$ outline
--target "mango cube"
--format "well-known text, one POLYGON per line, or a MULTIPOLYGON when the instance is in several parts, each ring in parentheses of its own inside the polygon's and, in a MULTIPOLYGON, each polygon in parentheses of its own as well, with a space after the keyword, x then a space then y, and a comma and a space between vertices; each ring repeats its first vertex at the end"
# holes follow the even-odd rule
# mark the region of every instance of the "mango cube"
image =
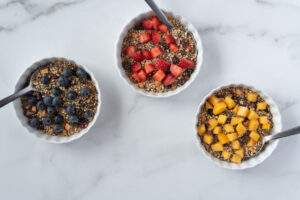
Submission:
POLYGON ((240 142, 237 140, 233 140, 235 141, 232 141, 231 145, 232 149, 240 149, 241 145, 240 147, 240 142))
POLYGON ((214 135, 215 134, 219 134, 221 131, 221 127, 220 126, 216 126, 213 130, 214 135))
POLYGON ((228 136, 223 133, 219 133, 217 137, 218 137, 218 141, 219 140, 221 144, 225 144, 229 142, 229 139, 226 137, 228 136))
POLYGON ((216 152, 217 151, 223 151, 223 145, 219 142, 217 142, 211 145, 212 151, 216 152))
POLYGON ((245 117, 247 117, 249 110, 248 108, 243 106, 239 106, 237 113, 237 115, 245 117))
POLYGON ((254 140, 250 138, 247 143, 246 146, 250 147, 254 147, 256 142, 255 140, 254 142, 254 140))
POLYGON ((254 119, 258 119, 259 117, 257 113, 252 109, 251 109, 248 114, 247 118, 250 120, 254 119))
POLYGON ((271 129, 270 128, 270 124, 263 124, 262 127, 262 129, 267 130, 271 129))
POLYGON ((233 113, 237 114, 239 107, 239 105, 236 105, 232 111, 233 113))
POLYGON ((236 131, 240 137, 242 135, 248 130, 244 127, 244 125, 240 123, 241 124, 238 124, 236 128, 236 131))
POLYGON ((253 131, 249 134, 249 137, 255 141, 258 141, 260 137, 260 136, 257 132, 253 131))
POLYGON ((257 110, 265 110, 267 106, 267 103, 263 102, 259 103, 257 103, 257 110))
POLYGON ((229 133, 234 132, 234 129, 232 125, 230 124, 225 124, 224 127, 225 132, 229 133))
POLYGON ((260 124, 267 124, 268 123, 268 119, 267 116, 263 116, 259 117, 259 120, 260 124))
POLYGON ((257 93, 252 92, 248 92, 247 96, 247 100, 251 102, 256 102, 257 100, 257 95, 258 97, 257 93))
POLYGON ((234 154, 231 159, 231 162, 240 163, 241 163, 241 159, 243 159, 238 155, 234 154))
POLYGON ((224 100, 228 108, 230 109, 234 108, 236 104, 235 103, 233 99, 231 97, 227 96, 226 96, 225 100, 224 100))
POLYGON ((204 124, 202 124, 198 126, 198 133, 200 136, 204 134, 206 132, 206 128, 204 124))
POLYGON ((227 134, 227 139, 228 137, 229 141, 233 141, 238 138, 238 137, 237 133, 229 133, 231 134, 227 134))
POLYGON ((256 131, 258 129, 259 125, 259 124, 258 120, 253 119, 249 121, 248 128, 250 131, 256 131))
POLYGON ((223 152, 222 150, 222 155, 224 159, 229 159, 231 155, 231 153, 225 150, 223 152))
POLYGON ((208 121, 209 125, 208 129, 210 130, 210 131, 214 129, 218 124, 217 120, 214 118, 212 119, 211 119, 208 121))
POLYGON ((206 108, 207 109, 213 109, 213 107, 207 100, 205 104, 206 108))
POLYGON ((218 123, 221 124, 225 124, 226 120, 227 120, 227 116, 223 115, 219 115, 218 118, 218 123))
POLYGON ((244 150, 243 149, 239 149, 235 151, 235 154, 239 155, 242 159, 244 156, 244 150))
POLYGON ((226 104, 223 102, 219 102, 215 104, 213 110, 213 114, 216 115, 217 115, 225 111, 226 109, 226 104))
POLYGON ((232 117, 231 120, 231 125, 233 125, 233 126, 238 124, 244 121, 244 118, 240 117, 232 117))
POLYGON ((211 95, 208 99, 208 102, 213 105, 217 104, 220 100, 219 101, 219 97, 218 99, 215 95, 211 95))
POLYGON ((203 137, 203 141, 207 144, 211 144, 213 141, 213 136, 210 134, 204 134, 203 137))

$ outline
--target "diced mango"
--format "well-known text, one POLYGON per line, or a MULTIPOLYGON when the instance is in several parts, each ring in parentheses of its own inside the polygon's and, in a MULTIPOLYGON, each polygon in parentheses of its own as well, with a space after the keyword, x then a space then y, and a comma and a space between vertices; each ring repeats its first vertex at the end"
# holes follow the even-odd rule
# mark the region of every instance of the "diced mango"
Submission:
POLYGON ((224 101, 225 101, 226 104, 229 109, 230 109, 234 108, 236 104, 235 103, 233 99, 231 97, 227 96, 224 101))
POLYGON ((211 147, 213 151, 223 151, 223 145, 219 142, 217 142, 213 144, 212 143, 211 147))
POLYGON ((251 134, 250 132, 249 137, 255 141, 258 141, 260 137, 260 136, 257 132, 253 131, 251 131, 251 134))
POLYGON ((259 120, 260 124, 267 124, 268 123, 268 119, 267 116, 263 116, 259 117, 259 120))
POLYGON ((221 144, 225 144, 229 142, 229 139, 226 137, 228 136, 223 133, 219 133, 217 137, 218 137, 218 141, 219 140, 221 144))
POLYGON ((257 93, 252 92, 248 92, 247 96, 247 100, 251 102, 256 102, 257 100, 257 95, 258 97, 257 93))
POLYGON ((249 110, 248 108, 243 106, 239 106, 237 113, 237 115, 245 117, 247 117, 249 110))
POLYGON ((227 139, 228 137, 229 141, 233 141, 238 138, 238 137, 237 133, 229 133, 231 134, 227 134, 227 139))
POLYGON ((258 129, 259 125, 259 124, 258 120, 253 119, 249 121, 248 128, 250 131, 256 131, 258 129))
POLYGON ((206 108, 207 109, 213 109, 213 107, 207 100, 205 104, 206 108))
POLYGON ((238 124, 236 128, 236 131, 240 137, 242 135, 248 130, 244 127, 244 125, 240 123, 241 124, 238 124))
POLYGON ((219 102, 215 104, 213 110, 213 114, 216 115, 217 115, 225 111, 226 109, 226 104, 223 102, 219 102))
POLYGON ((250 138, 247 143, 246 146, 250 147, 254 147, 256 142, 255 140, 254 142, 254 140, 250 138))
POLYGON ((229 159, 231 155, 231 153, 225 150, 223 152, 222 150, 222 155, 224 159, 229 159))
POLYGON ((209 125, 208 130, 209 128, 209 131, 213 130, 218 124, 217 120, 214 118, 212 119, 211 119, 208 121, 209 125))
POLYGON ((234 152, 242 158, 244 157, 244 150, 243 149, 239 149, 234 152))
POLYGON ((204 124, 202 124, 198 126, 198 133, 200 136, 204 134, 206 132, 206 128, 204 124))
POLYGON ((203 137, 203 141, 207 144, 211 144, 213 141, 213 136, 210 134, 204 134, 203 137))
POLYGON ((234 154, 231 159, 231 162, 240 163, 241 163, 241 159, 243 159, 238 155, 234 154))
POLYGON ((241 145, 240 147, 240 142, 237 140, 233 140, 235 141, 232 141, 231 145, 232 149, 240 149, 241 145))
POLYGON ((263 124, 262 127, 262 129, 267 130, 271 129, 270 128, 270 124, 263 124))
POLYGON ((219 97, 218 99, 215 95, 211 95, 208 99, 209 103, 213 105, 217 104, 220 100, 219 101, 219 97))
POLYGON ((234 129, 232 125, 230 124, 225 124, 224 127, 225 132, 229 133, 234 132, 234 129))
POLYGON ((244 121, 244 118, 240 117, 232 117, 231 120, 231 125, 233 125, 233 126, 238 124, 244 121))
POLYGON ((233 113, 237 114, 239 107, 239 105, 236 105, 232 111, 233 113))
POLYGON ((226 120, 227 120, 227 116, 223 115, 219 115, 218 118, 218 123, 221 124, 225 124, 226 120))
POLYGON ((213 130, 214 135, 215 134, 219 134, 220 133, 222 128, 220 126, 216 126, 213 130))
POLYGON ((254 119, 258 119, 259 117, 257 113, 252 109, 251 109, 248 114, 248 117, 246 117, 250 120, 254 119))
POLYGON ((257 103, 257 110, 265 110, 267 106, 267 103, 263 102, 259 103, 257 103))

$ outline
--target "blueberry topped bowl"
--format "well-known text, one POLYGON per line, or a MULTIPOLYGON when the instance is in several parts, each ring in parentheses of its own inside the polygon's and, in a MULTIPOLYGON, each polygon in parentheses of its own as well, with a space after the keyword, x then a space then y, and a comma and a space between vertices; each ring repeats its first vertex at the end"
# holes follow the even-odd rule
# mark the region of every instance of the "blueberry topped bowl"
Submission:
POLYGON ((28 93, 14 102, 16 113, 23 126, 33 135, 45 141, 53 143, 65 143, 79 138, 88 131, 95 122, 100 112, 101 96, 98 84, 93 74, 84 67, 77 64, 73 61, 62 58, 48 58, 35 63, 26 70, 21 76, 15 87, 15 92, 29 84, 31 75, 33 87, 37 90, 28 93))

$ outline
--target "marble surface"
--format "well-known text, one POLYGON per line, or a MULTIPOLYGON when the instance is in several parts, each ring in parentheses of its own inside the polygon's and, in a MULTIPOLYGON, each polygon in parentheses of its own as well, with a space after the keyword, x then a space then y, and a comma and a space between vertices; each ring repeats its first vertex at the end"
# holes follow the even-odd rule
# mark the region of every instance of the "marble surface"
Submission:
POLYGON ((245 171, 231 171, 217 167, 201 154, 193 129, 196 109, 203 96, 218 85, 226 83, 244 83, 252 85, 272 96, 279 106, 282 116, 284 129, 299 125, 300 113, 299 75, 300 71, 300 2, 296 0, 184 0, 156 0, 162 7, 181 15, 190 20, 198 30, 203 40, 204 52, 204 62, 200 74, 188 89, 180 94, 166 99, 153 99, 136 94, 121 80, 115 67, 114 54, 115 43, 122 26, 134 16, 149 9, 142 0, 114 1, 86 0, 0 0, 0 78, 1 98, 10 95, 20 74, 32 63, 46 57, 59 56, 72 59, 94 71, 103 91, 103 103, 102 112, 95 125, 90 132, 77 141, 62 145, 48 144, 40 141, 26 133, 16 118, 12 104, 0 110, 1 129, 0 140, 0 199, 54 199, 58 200, 101 199, 112 200, 127 199, 215 199, 219 198, 228 199, 299 199, 300 175, 300 140, 299 136, 282 140, 273 155, 259 166, 245 171))

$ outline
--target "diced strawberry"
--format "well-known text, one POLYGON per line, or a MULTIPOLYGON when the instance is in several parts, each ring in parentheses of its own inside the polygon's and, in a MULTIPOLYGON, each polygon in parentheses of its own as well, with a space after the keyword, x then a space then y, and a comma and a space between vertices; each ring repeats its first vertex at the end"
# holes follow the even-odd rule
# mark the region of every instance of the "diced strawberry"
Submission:
POLYGON ((152 35, 152 40, 155 45, 156 45, 160 42, 161 38, 161 37, 157 31, 155 30, 153 30, 152 35))
POLYGON ((145 30, 151 30, 152 28, 152 20, 143 20, 142 25, 145 30))
POLYGON ((134 73, 139 71, 140 69, 141 71, 141 67, 140 63, 136 63, 138 62, 134 63, 134 65, 132 67, 132 72, 134 73))
POLYGON ((153 76, 153 78, 157 81, 161 82, 164 78, 166 76, 164 72, 162 70, 158 70, 153 76))
POLYGON ((140 62, 144 59, 143 58, 141 51, 136 51, 138 52, 134 52, 132 56, 132 57, 136 62, 140 62))
POLYGON ((169 63, 163 59, 157 59, 154 64, 156 68, 161 70, 165 72, 167 72, 170 66, 170 63, 169 63))
POLYGON ((185 58, 182 58, 179 63, 178 66, 182 67, 183 68, 193 68, 195 64, 191 61, 185 58))
POLYGON ((159 25, 160 25, 159 19, 155 16, 153 16, 152 19, 152 26, 154 30, 157 30, 159 25))
POLYGON ((190 52, 191 52, 191 46, 188 45, 186 48, 187 51, 190 52))
POLYGON ((146 74, 144 70, 140 70, 137 74, 138 74, 138 76, 141 81, 145 81, 146 79, 146 74))
POLYGON ((163 82, 164 85, 167 86, 168 86, 174 83, 175 79, 175 78, 172 74, 168 74, 164 81, 163 82))
POLYGON ((158 46, 159 47, 152 48, 150 51, 152 58, 156 58, 157 57, 163 52, 162 48, 158 46))
POLYGON ((163 33, 166 33, 168 31, 168 27, 164 24, 162 24, 158 26, 159 31, 163 33))
POLYGON ((172 74, 176 77, 178 77, 182 75, 183 71, 184 70, 180 67, 174 64, 171 64, 170 70, 172 74))
POLYGON ((139 83, 141 81, 137 73, 133 73, 131 77, 137 82, 139 83))
POLYGON ((146 64, 144 67, 144 69, 146 73, 147 74, 148 74, 154 71, 155 69, 155 67, 151 64, 146 64))
POLYGON ((152 58, 150 51, 146 49, 144 49, 143 51, 142 49, 142 54, 144 59, 149 60, 153 59, 152 58))
POLYGON ((139 40, 141 44, 148 42, 150 39, 151 41, 151 34, 149 33, 143 33, 139 35, 139 40))
POLYGON ((135 49, 136 47, 132 45, 128 46, 125 50, 125 55, 131 57, 132 57, 132 56, 135 51, 135 49))
POLYGON ((166 35, 165 38, 167 44, 174 43, 175 43, 175 39, 170 35, 166 35))
POLYGON ((170 48, 172 52, 177 52, 178 50, 178 48, 176 44, 172 43, 170 43, 169 45, 169 49, 170 48))

